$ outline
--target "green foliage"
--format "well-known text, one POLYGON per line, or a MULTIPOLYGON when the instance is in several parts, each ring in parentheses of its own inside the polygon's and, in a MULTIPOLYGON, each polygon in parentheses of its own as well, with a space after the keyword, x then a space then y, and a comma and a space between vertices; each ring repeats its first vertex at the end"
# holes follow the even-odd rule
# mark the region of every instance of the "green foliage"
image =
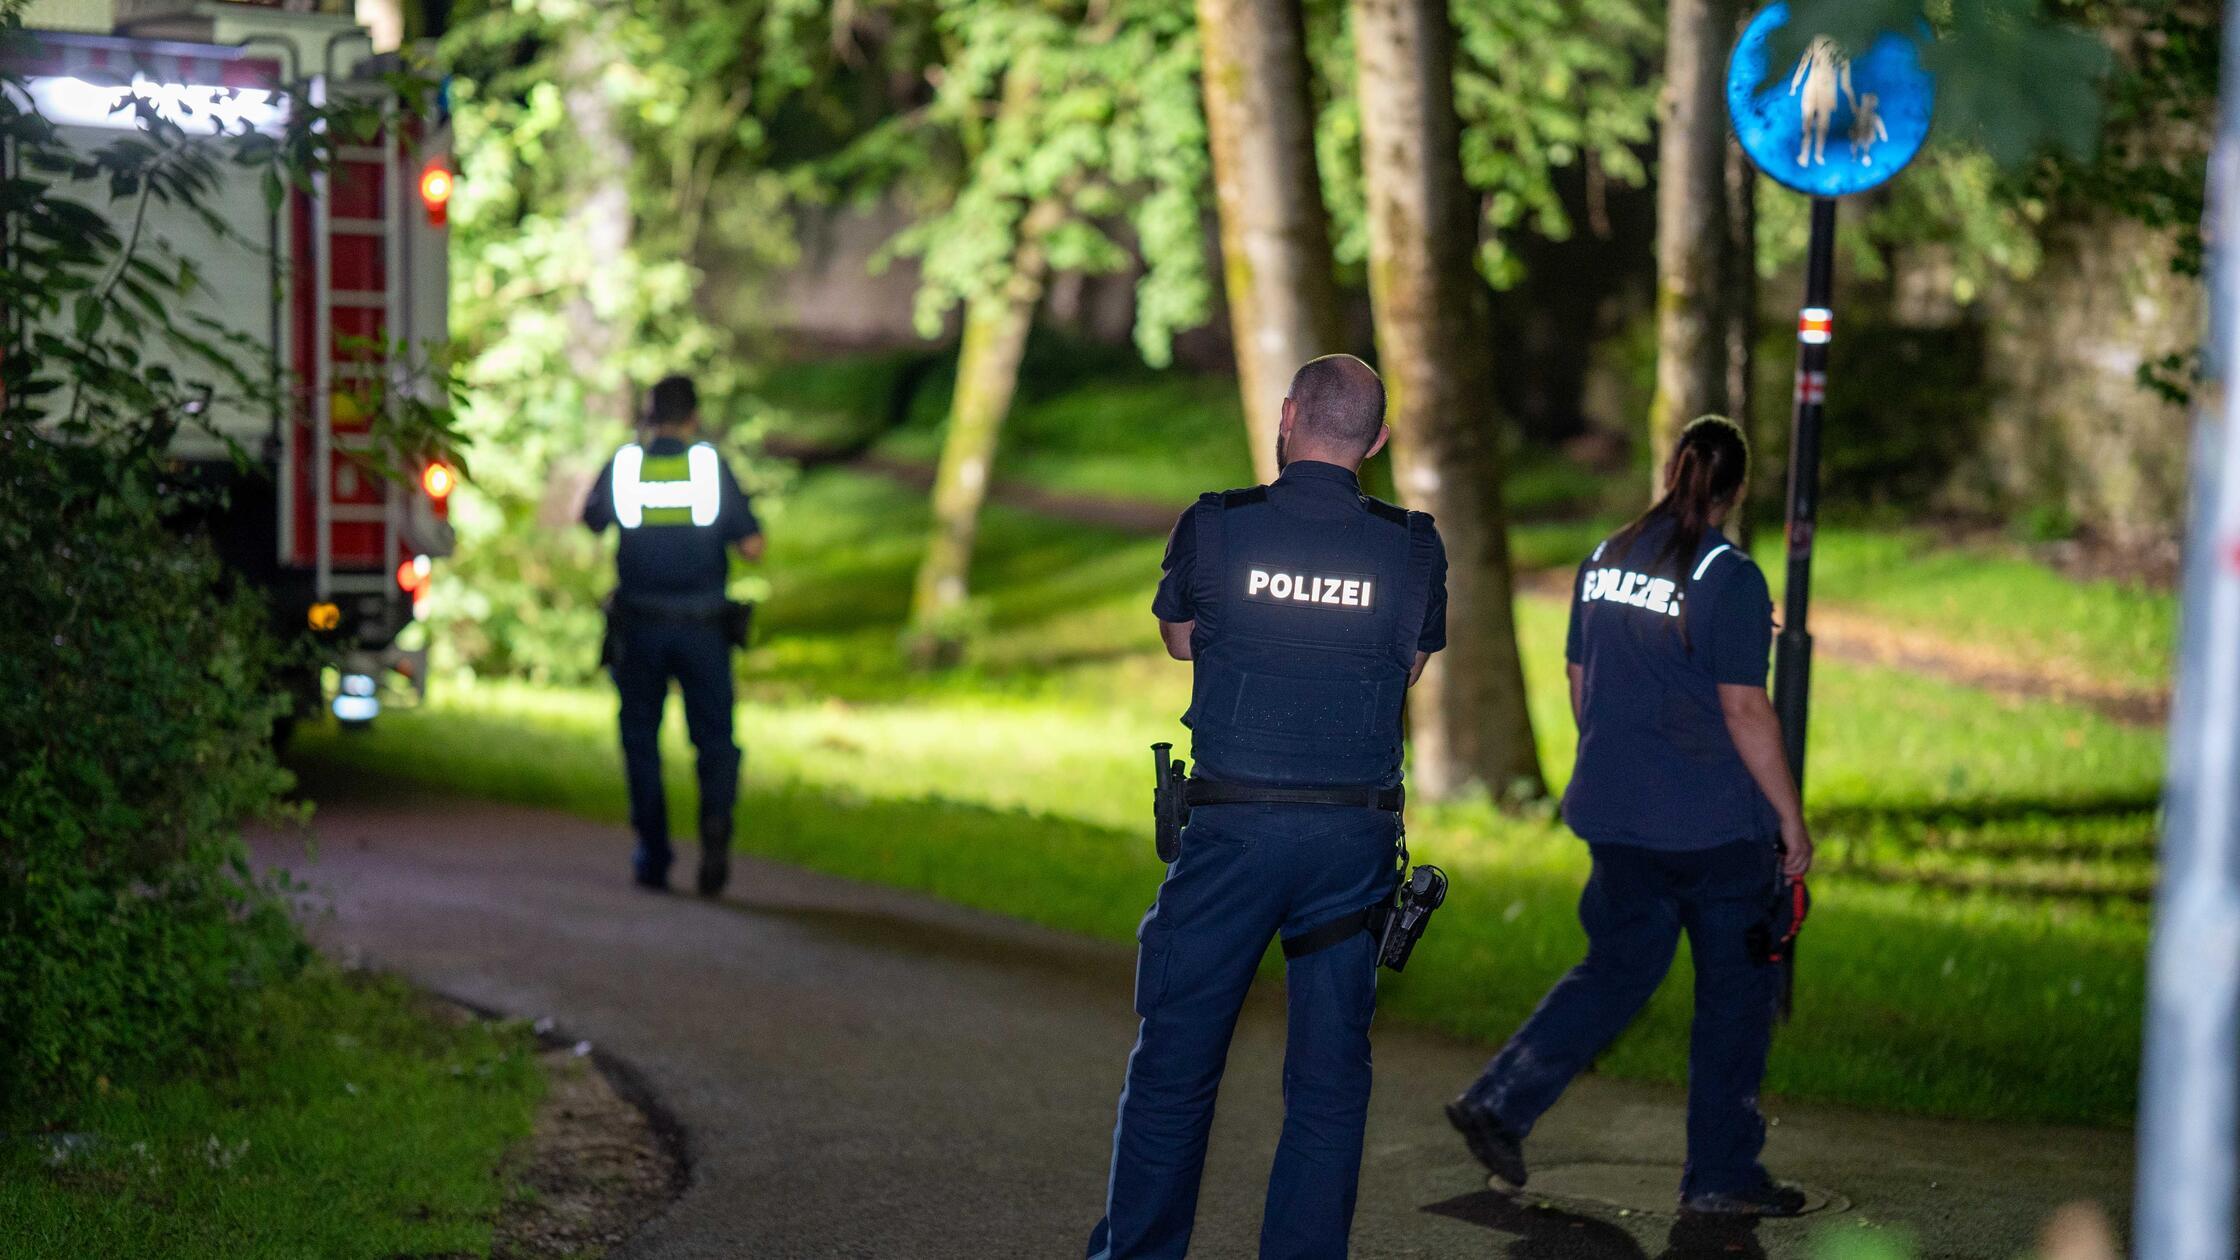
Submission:
MULTIPOLYGON (((1561 241, 1575 230, 1555 182, 1560 172, 1583 165, 1591 178, 1639 187, 1649 176, 1642 155, 1652 133, 1658 83, 1651 69, 1663 46, 1662 11, 1634 0, 1507 0, 1499 4, 1456 4, 1455 102, 1462 128, 1460 142, 1465 178, 1481 196, 1480 270, 1498 288, 1521 281, 1524 265, 1505 241, 1524 231, 1561 241)), ((1350 30, 1342 4, 1310 3, 1310 54, 1327 85, 1317 132, 1320 168, 1333 218, 1333 246, 1341 264, 1361 266, 1369 254, 1350 30)))
POLYGON ((739 357, 758 333, 763 283, 794 256, 783 182, 771 169, 776 119, 816 85, 834 57, 825 6, 802 0, 710 5, 678 1, 625 5, 576 0, 495 0, 468 13, 441 47, 453 81, 459 183, 453 204, 453 329, 470 391, 462 429, 505 457, 484 462, 453 502, 462 545, 433 592, 432 621, 468 668, 579 680, 594 670, 605 550, 572 524, 583 485, 627 434, 633 391, 673 371, 695 376, 712 437, 736 458, 757 429, 759 409, 739 357), (705 295, 708 260, 720 261, 735 290, 728 318, 711 320, 705 295))
POLYGON ((2096 88, 2111 68, 2110 49, 2093 33, 2050 20, 2036 0, 1901 0, 1793 0, 1791 21, 1772 36, 1768 66, 1793 65, 1814 35, 1828 35, 1844 48, 1863 49, 1883 32, 1911 30, 1928 18, 1936 28, 1936 39, 1921 44, 1921 63, 1937 80, 1938 128, 1959 136, 2005 166, 2014 167, 2051 149, 2079 159, 2091 153, 2097 140, 2103 102, 2096 88))
POLYGON ((502 1152, 527 1133, 543 1085, 528 1029, 519 1023, 458 1022, 395 982, 346 977, 315 966, 297 979, 261 990, 251 998, 251 1031, 232 1052, 155 1089, 119 1088, 100 1094, 82 1110, 71 1133, 24 1136, 0 1146, 0 1257, 126 1256, 172 1260, 384 1260, 389 1257, 486 1255, 508 1180, 496 1174, 502 1152))
MULTIPOLYGON (((231 1051, 256 985, 296 964, 302 947, 270 892, 251 877, 236 829, 243 817, 276 813, 289 780, 273 759, 269 737, 289 705, 275 678, 291 661, 270 635, 262 596, 233 580, 185 523, 224 505, 166 470, 168 451, 181 430, 205 424, 214 403, 266 406, 292 383, 272 378, 265 349, 195 312, 202 277, 149 226, 151 207, 195 215, 215 233, 231 230, 205 206, 220 181, 259 174, 273 199, 381 123, 367 106, 322 107, 295 93, 285 134, 190 135, 142 97, 131 98, 134 126, 90 152, 66 148, 14 79, 0 84, 0 132, 22 174, 0 182, 0 220, 9 226, 10 259, 0 290, 19 337, 0 365, 0 567, 12 581, 0 614, 0 1028, 0 1113, 58 1116, 103 1083, 209 1064, 231 1051), (106 191, 115 201, 117 221, 83 200, 106 191)), ((445 383, 368 400, 379 467, 418 453, 458 458, 445 383)), ((21 38, 16 9, 0 9, 0 43, 21 38)))
POLYGON ((889 244, 886 255, 919 257, 923 274, 915 311, 921 333, 936 337, 958 305, 987 299, 1007 283, 1020 252, 1022 224, 1037 205, 1062 211, 1039 240, 1052 270, 1110 274, 1142 263, 1137 289, 1135 340, 1147 363, 1168 363, 1173 335, 1205 320, 1211 297, 1204 238, 1210 171, 1197 77, 1199 59, 1192 6, 1185 0, 1147 0, 1117 5, 1008 0, 942 0, 934 6, 940 60, 929 102, 877 124, 813 173, 829 192, 862 196, 896 188, 922 209, 919 219, 889 244))
POLYGON ((121 465, 112 449, 56 443, 21 421, 0 423, 0 567, 11 575, 10 598, 0 605, 0 938, 0 1024, 11 1031, 0 1060, 0 1109, 66 1103, 96 1083, 222 1057, 253 985, 294 960, 297 942, 279 909, 250 878, 236 828, 242 816, 273 812, 289 780, 272 759, 269 734, 288 703, 272 684, 277 659, 260 598, 227 586, 214 555, 168 529, 162 515, 182 505, 147 463, 121 465))

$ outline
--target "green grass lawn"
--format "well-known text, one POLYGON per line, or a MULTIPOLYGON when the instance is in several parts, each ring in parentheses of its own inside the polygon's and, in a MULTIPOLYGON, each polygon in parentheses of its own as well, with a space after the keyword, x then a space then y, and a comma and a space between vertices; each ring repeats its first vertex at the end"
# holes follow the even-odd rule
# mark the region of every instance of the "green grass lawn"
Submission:
POLYGON ((300 1260, 487 1254, 504 1189, 495 1171, 503 1149, 526 1134, 543 1087, 525 1028, 433 1018, 423 1001, 393 982, 360 980, 317 970, 261 993, 252 1035, 225 1069, 201 1078, 109 1090, 72 1119, 72 1134, 12 1135, 0 1156, 0 1257, 84 1256, 300 1260))
MULTIPOLYGON (((2173 670, 2177 604, 2173 595, 2113 581, 2074 581, 2012 549, 1953 546, 1932 530, 1836 519, 1823 523, 1815 558, 1815 599, 1826 606, 1870 615, 1891 626, 1980 647, 2020 667, 2049 669, 2092 682, 2146 690, 2166 686, 2173 670)), ((1055 490, 1182 505, 1204 491, 1253 481, 1234 381, 1226 375, 1151 371, 1113 351, 1037 342, 1022 374, 1021 390, 996 460, 998 476, 1055 490)), ((773 372, 765 387, 779 429, 797 438, 837 445, 868 442, 884 455, 925 460, 936 459, 953 376, 946 355, 859 356, 791 365, 773 372)), ((1601 478, 1548 452, 1528 448, 1512 453, 1506 500, 1518 522, 1511 545, 1521 567, 1569 570, 1631 511, 1636 475, 1601 478)), ((1756 547, 1778 594, 1785 580, 1777 523, 1756 547)), ((1391 481, 1380 459, 1366 471, 1372 493, 1385 493, 1391 481)))
MULTIPOLYGON (((1158 653, 1147 607, 1161 543, 997 510, 988 515, 975 577, 988 626, 963 669, 932 677, 904 671, 894 653, 924 509, 912 493, 850 473, 809 476, 773 524, 772 596, 743 669, 742 732, 749 751, 739 834, 744 847, 791 863, 899 886, 1117 941, 1129 937, 1160 876, 1147 836, 1144 746, 1180 736, 1189 672, 1158 653)), ((2133 1107, 2146 928, 2143 910, 2124 895, 2147 886, 2161 738, 2063 705, 2009 702, 1901 674, 1829 663, 1818 672, 1813 805, 1829 863, 1804 951, 1798 1020, 1780 1036, 1770 1087, 1785 1094, 1952 1115, 2122 1122, 2133 1107), (2114 897, 2075 895, 2095 879, 2117 886, 2114 897)), ((1455 875, 1455 896, 1407 975, 1386 979, 1387 1013, 1489 1042, 1506 1035, 1583 945, 1572 912, 1585 867, 1583 848, 1549 819, 1515 820, 1469 802, 1410 811, 1416 851, 1455 875)), ((442 689, 432 709, 391 714, 367 737, 305 732, 298 756, 443 788, 621 820, 625 811, 608 695, 489 684, 442 689)), ((1573 754, 1560 670, 1561 604, 1526 599, 1519 620, 1546 768, 1560 784, 1573 754)), ((1685 1071, 1686 966, 1602 1067, 1625 1076, 1678 1081, 1685 1071)), ((674 802, 689 809, 689 760, 672 714, 674 802)))

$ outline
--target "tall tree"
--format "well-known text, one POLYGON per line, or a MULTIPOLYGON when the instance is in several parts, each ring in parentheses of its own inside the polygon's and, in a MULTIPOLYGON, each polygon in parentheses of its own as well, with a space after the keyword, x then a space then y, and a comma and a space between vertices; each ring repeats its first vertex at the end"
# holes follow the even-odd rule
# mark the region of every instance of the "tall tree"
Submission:
POLYGON ((1487 405, 1492 393, 1487 287, 1473 266, 1479 220, 1462 168, 1454 93, 1454 36, 1445 0, 1352 0, 1370 258, 1371 296, 1394 424, 1397 483, 1406 503, 1436 516, 1449 556, 1449 643, 1412 693, 1413 781, 1421 793, 1438 799, 1478 781, 1506 800, 1544 794, 1516 642, 1498 430, 1487 405))
POLYGON ((1730 288, 1735 275, 1735 238, 1730 231, 1728 178, 1729 146, 1723 95, 1725 62, 1739 7, 1737 0, 1670 0, 1657 169, 1657 381, 1649 412, 1650 497, 1661 495, 1663 466, 1682 426, 1698 415, 1729 410, 1730 288))
POLYGON ((1243 407, 1256 473, 1263 482, 1275 477, 1275 433, 1290 375, 1305 361, 1339 349, 1340 330, 1329 226, 1317 165, 1304 30, 1299 0, 1197 0, 1205 112, 1220 225, 1223 272, 1243 407))
POLYGON ((934 527, 914 590, 907 645, 922 664, 956 660, 967 630, 971 548, 1034 313, 1050 273, 1113 272, 1140 265, 1135 332, 1139 350, 1154 365, 1169 361, 1173 332, 1202 322, 1210 299, 1202 232, 1207 164, 1189 0, 1144 0, 1126 5, 1018 0, 943 0, 935 23, 944 44, 930 103, 874 127, 821 169, 827 183, 859 194, 893 192, 921 216, 888 246, 888 253, 917 256, 923 269, 916 314, 921 332, 937 337, 957 307, 964 310, 957 383, 936 482, 934 527))

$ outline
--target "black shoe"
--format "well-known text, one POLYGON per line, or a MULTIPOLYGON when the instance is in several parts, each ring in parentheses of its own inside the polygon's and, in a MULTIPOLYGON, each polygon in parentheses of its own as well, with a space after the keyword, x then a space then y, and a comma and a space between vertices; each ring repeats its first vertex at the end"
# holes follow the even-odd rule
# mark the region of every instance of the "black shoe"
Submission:
POLYGON ((654 874, 640 870, 633 873, 633 883, 637 888, 652 892, 667 893, 671 891, 665 872, 660 874, 654 874))
POLYGON ((1760 1187, 1748 1190, 1701 1193, 1682 1197, 1681 1209, 1684 1213, 1701 1216, 1751 1217, 1792 1217, 1802 1214, 1809 1200, 1801 1188, 1769 1181, 1760 1187))
POLYGON ((727 855, 704 855, 700 864, 696 884, 699 896, 713 898, 721 895, 727 885, 730 871, 727 855))
POLYGON ((1526 1184, 1528 1172, 1522 1153, 1520 1140, 1502 1127, 1490 1110, 1460 1098, 1446 1105, 1445 1112, 1451 1124, 1464 1138, 1471 1152, 1493 1175, 1512 1187, 1521 1188, 1526 1184))

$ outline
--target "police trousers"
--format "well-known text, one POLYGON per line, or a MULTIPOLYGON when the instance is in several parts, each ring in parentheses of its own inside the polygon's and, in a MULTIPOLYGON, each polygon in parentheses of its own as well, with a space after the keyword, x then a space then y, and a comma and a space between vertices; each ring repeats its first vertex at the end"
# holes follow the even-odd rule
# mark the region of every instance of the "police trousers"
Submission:
POLYGON ((619 694, 619 727, 633 828, 638 839, 634 862, 638 875, 655 880, 665 875, 672 859, 659 739, 671 680, 680 685, 688 733, 697 757, 700 833, 703 844, 727 850, 736 800, 741 756, 733 735, 734 686, 728 642, 719 618, 631 613, 616 623, 616 656, 610 669, 619 694))
POLYGON ((1521 1139, 1567 1087, 1630 1023, 1663 981, 1683 931, 1688 937, 1695 975, 1689 1073, 1687 1160, 1682 1195, 1755 1190, 1768 1179, 1758 1160, 1766 1132, 1756 1101, 1766 1066, 1778 988, 1778 967, 1756 960, 1746 943, 1750 926, 1764 916, 1774 887, 1777 853, 1772 840, 1758 838, 1695 851, 1671 851, 1617 844, 1592 844, 1593 868, 1578 908, 1588 939, 1588 955, 1547 993, 1540 1005, 1464 1096, 1492 1112, 1502 1127, 1521 1139))
MULTIPOLYGON (((1189 1247, 1214 1104, 1236 1020, 1260 962, 1275 936, 1291 937, 1388 897, 1395 881, 1396 815, 1342 807, 1252 804, 1200 807, 1182 834, 1181 848, 1141 926, 1134 1007, 1142 1020, 1119 1103, 1105 1213, 1087 1242, 1090 1260, 1183 1256, 1189 1247)), ((1259 1254, 1266 1260, 1344 1257, 1354 1208, 1371 1084, 1369 1029, 1375 1003, 1376 943, 1365 931, 1334 946, 1287 962, 1288 1036, 1283 1074, 1284 1122, 1266 1193, 1259 1254)))

